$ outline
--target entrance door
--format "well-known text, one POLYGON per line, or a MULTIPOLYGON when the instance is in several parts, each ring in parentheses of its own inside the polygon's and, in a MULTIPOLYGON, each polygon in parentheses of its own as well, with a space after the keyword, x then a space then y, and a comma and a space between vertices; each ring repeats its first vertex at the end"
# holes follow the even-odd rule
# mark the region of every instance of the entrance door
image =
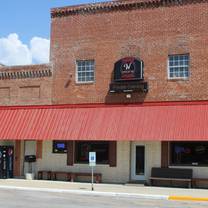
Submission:
POLYGON ((142 145, 133 144, 132 147, 132 155, 131 176, 132 180, 145 180, 145 147, 146 146, 142 145))
POLYGON ((13 178, 13 156, 14 150, 13 146, 0 146, 0 178, 6 179, 7 178, 13 178))

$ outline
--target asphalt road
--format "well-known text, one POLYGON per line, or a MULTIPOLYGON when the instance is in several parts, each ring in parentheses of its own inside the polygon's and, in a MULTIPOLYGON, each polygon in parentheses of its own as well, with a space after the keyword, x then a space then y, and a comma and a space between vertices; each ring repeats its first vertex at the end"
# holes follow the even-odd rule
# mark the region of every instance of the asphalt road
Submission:
POLYGON ((141 199, 137 198, 115 197, 100 196, 84 195, 61 193, 38 192, 36 191, 26 191, 14 190, 0 189, 0 208, 89 208, 121 208, 180 208, 208 208, 208 203, 204 202, 189 202, 158 200, 141 199))

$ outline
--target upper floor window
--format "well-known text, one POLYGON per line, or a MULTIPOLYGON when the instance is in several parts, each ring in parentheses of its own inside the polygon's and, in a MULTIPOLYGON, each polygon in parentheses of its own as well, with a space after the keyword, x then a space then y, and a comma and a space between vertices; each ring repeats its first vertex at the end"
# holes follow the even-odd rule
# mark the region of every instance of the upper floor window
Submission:
POLYGON ((77 60, 76 63, 76 82, 79 83, 90 83, 94 82, 95 78, 94 79, 95 69, 95 64, 94 60, 77 60))
POLYGON ((171 79, 181 79, 179 78, 185 79, 189 77, 189 54, 184 54, 180 55, 169 55, 168 60, 168 78, 171 79))

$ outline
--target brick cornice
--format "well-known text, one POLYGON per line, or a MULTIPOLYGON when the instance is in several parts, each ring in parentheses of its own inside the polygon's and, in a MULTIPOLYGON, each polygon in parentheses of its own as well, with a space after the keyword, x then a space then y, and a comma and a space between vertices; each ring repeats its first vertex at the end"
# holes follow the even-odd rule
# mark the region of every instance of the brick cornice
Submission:
POLYGON ((50 77, 52 76, 52 72, 50 64, 41 64, 39 65, 33 65, 15 66, 4 66, 0 68, 0 80, 17 79, 37 78, 46 77, 50 77))
POLYGON ((48 70, 44 70, 30 71, 11 72, 0 72, 0 80, 13 79, 22 79, 33 78, 50 77, 52 76, 52 72, 49 68, 48 70))
POLYGON ((142 9, 155 8, 169 6, 177 6, 189 4, 200 3, 208 3, 208 0, 124 0, 122 1, 111 1, 107 2, 90 4, 86 4, 75 6, 71 6, 51 9, 51 16, 52 18, 65 16, 83 14, 92 14, 102 12, 109 12, 121 10, 131 10, 142 9))

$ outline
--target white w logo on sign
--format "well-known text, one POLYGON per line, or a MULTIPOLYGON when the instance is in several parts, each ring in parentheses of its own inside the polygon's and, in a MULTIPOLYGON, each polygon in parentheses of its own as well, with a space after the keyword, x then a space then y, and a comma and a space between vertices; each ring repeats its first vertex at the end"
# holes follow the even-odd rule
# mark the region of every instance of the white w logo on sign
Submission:
POLYGON ((130 70, 131 66, 132 63, 128 63, 130 64, 126 63, 125 62, 124 67, 126 70, 130 70))

